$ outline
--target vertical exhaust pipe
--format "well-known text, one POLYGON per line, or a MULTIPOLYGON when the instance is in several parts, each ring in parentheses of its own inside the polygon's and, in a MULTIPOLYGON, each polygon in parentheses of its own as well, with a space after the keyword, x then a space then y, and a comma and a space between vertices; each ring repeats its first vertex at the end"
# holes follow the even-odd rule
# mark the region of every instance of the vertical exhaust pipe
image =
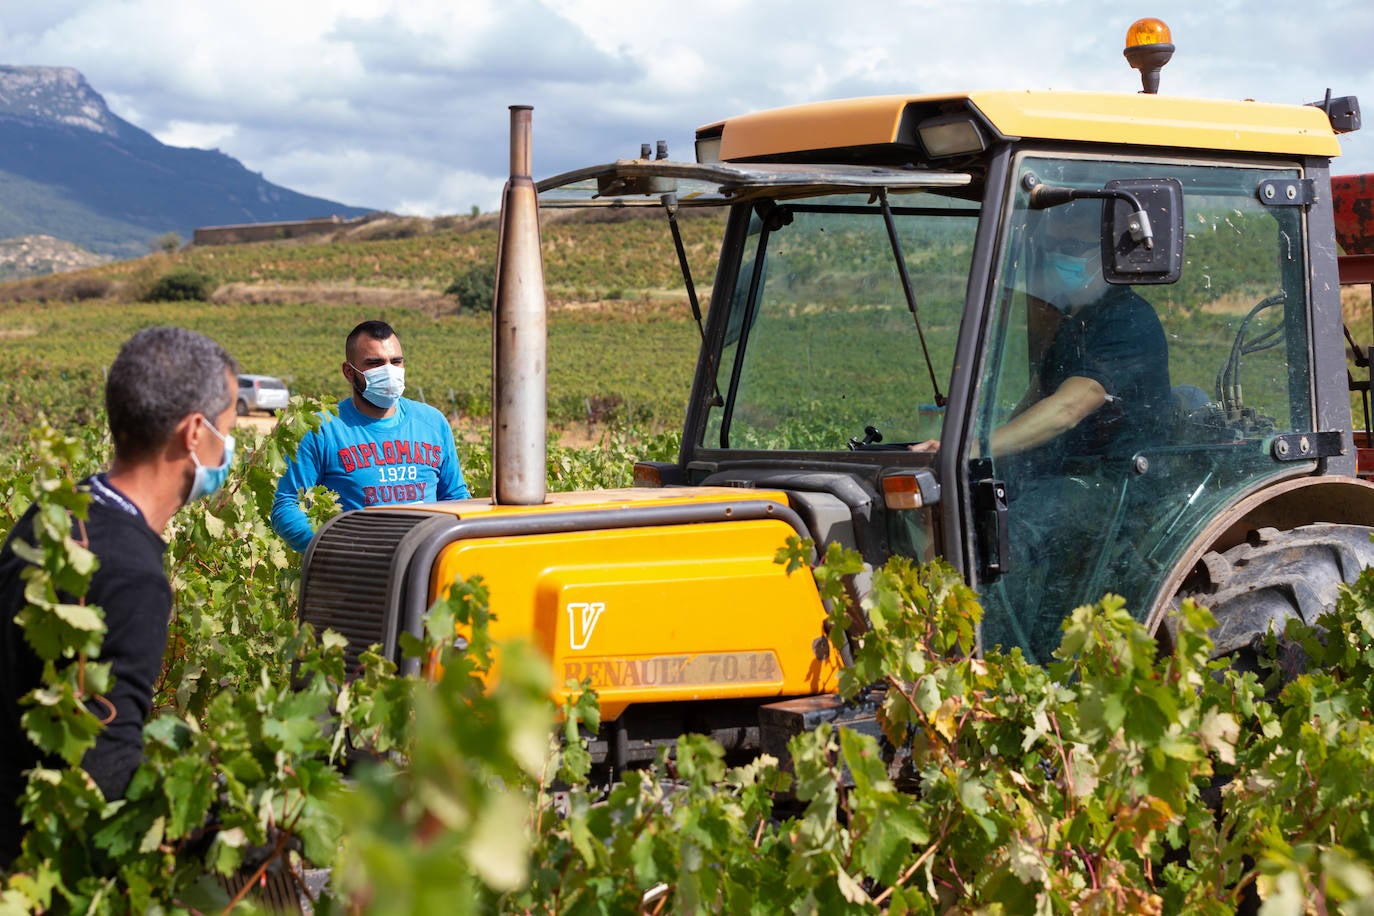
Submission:
POLYGON ((493 503, 513 505, 542 505, 546 495, 546 377, 547 319, 539 228, 537 193, 532 177, 531 134, 532 106, 511 106, 510 177, 503 190, 493 309, 493 503))

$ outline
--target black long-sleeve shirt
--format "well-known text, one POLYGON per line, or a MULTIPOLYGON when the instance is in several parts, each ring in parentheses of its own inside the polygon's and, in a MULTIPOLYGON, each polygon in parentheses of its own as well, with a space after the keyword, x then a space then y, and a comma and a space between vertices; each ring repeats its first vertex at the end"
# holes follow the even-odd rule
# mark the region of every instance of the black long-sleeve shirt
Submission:
MULTIPOLYGON (((115 714, 83 757, 82 765, 109 800, 121 797, 142 758, 143 728, 151 709, 153 689, 161 671, 171 607, 171 592, 162 563, 166 544, 133 505, 101 475, 88 480, 93 497, 85 527, 88 545, 99 561, 84 602, 103 609, 107 629, 98 660, 112 664, 113 681, 107 698, 115 714)), ((18 700, 41 683, 42 663, 25 640, 14 618, 25 606, 23 571, 27 563, 13 553, 11 542, 17 538, 34 543, 32 507, 16 524, 0 552, 0 867, 5 867, 18 854, 22 833, 18 804, 25 782, 24 772, 42 760, 19 723, 24 710, 18 700)), ((93 702, 90 709, 103 720, 110 714, 108 706, 93 702)))

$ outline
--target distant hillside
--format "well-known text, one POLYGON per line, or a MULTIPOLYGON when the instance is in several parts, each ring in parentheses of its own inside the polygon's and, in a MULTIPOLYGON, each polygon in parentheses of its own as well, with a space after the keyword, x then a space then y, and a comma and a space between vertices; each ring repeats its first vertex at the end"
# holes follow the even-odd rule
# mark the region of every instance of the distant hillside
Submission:
POLYGON ((109 261, 111 256, 93 253, 69 242, 46 235, 33 235, 16 238, 0 239, 0 280, 18 279, 77 270, 98 265, 109 261))
POLYGON ((334 215, 356 218, 371 211, 298 193, 271 183, 222 152, 166 146, 148 133, 115 116, 79 72, 69 67, 0 67, 0 238, 43 234, 63 239, 89 250, 122 258, 146 254, 155 238, 173 231, 188 241, 197 226, 308 219, 334 215))
MULTIPOLYGON (((401 304, 442 315, 459 309, 459 299, 448 291, 455 281, 478 268, 495 269, 499 216, 491 213, 474 216, 408 217, 380 214, 343 224, 329 235, 217 246, 190 245, 76 271, 0 282, 0 304, 16 302, 64 302, 99 299, 128 303, 142 299, 159 279, 173 271, 189 270, 206 276, 215 302, 366 306, 376 310, 401 304)), ((540 219, 547 294, 552 308, 634 307, 668 300, 688 309, 672 237, 661 212, 607 209, 588 212, 548 211, 540 219)), ((703 303, 708 299, 724 214, 691 210, 679 214, 678 223, 703 303)))

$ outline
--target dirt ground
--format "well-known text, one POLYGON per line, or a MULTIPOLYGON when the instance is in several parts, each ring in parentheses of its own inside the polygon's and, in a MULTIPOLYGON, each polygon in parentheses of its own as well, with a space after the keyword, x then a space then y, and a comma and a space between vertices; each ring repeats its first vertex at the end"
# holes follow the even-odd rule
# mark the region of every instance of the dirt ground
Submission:
POLYGON ((238 417, 234 426, 251 428, 264 434, 268 433, 276 426, 277 416, 259 412, 238 417))

